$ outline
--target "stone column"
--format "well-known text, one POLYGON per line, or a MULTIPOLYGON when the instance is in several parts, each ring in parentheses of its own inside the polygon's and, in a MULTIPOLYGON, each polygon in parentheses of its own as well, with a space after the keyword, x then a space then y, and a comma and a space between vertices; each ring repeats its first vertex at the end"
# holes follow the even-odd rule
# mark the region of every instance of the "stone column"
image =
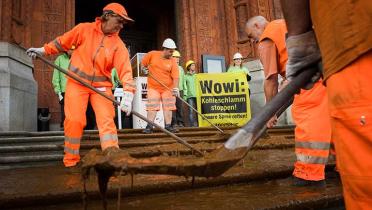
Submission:
POLYGON ((24 50, 15 45, 5 42, 0 42, 0 131, 37 131, 37 84, 33 76, 33 64, 31 59, 26 55, 24 50))

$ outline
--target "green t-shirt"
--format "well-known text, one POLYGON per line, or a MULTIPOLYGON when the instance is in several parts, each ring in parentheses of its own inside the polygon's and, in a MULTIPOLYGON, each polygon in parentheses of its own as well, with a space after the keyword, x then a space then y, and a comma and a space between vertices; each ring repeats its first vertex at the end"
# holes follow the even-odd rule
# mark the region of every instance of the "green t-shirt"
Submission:
POLYGON ((239 66, 230 66, 227 71, 227 72, 231 73, 230 72, 238 73, 239 72, 244 72, 244 73, 249 75, 249 72, 247 68, 243 66, 241 69, 239 66))
POLYGON ((184 68, 183 70, 182 66, 178 66, 179 70, 179 90, 181 91, 185 91, 186 89, 185 77, 184 68))
POLYGON ((228 70, 226 71, 229 73, 238 73, 242 72, 246 74, 247 78, 247 81, 250 81, 251 79, 251 77, 247 68, 243 66, 241 69, 239 66, 230 66, 228 70))
POLYGON ((113 67, 111 74, 112 84, 113 84, 112 88, 113 90, 121 85, 121 82, 118 76, 117 70, 114 68, 113 67))
MULTIPOLYGON (((56 94, 60 93, 64 93, 66 89, 67 77, 64 73, 61 72, 56 69, 55 68, 53 72, 52 83, 53 87, 56 94)), ((58 56, 54 63, 58 66, 66 70, 68 70, 70 60, 67 54, 65 53, 59 56, 58 56)))
POLYGON ((194 73, 195 74, 186 73, 184 79, 185 77, 186 89, 184 92, 184 99, 187 99, 192 97, 196 97, 196 86, 195 82, 196 74, 194 73))

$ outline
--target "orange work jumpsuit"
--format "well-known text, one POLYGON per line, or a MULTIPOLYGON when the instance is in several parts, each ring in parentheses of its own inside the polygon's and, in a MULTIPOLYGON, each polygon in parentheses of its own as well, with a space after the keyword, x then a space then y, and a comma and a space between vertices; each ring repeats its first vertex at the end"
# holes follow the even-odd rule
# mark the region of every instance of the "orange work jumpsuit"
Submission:
MULTIPOLYGON (((325 164, 327 163, 330 146, 331 132, 330 122, 328 112, 327 96, 325 87, 318 81, 311 90, 301 90, 300 94, 296 95, 292 107, 292 116, 296 125, 295 132, 295 151, 297 159, 294 165, 295 167, 293 174, 296 177, 307 180, 316 181, 325 179, 325 164)), ((285 45, 285 35, 287 31, 284 20, 275 20, 268 24, 260 38, 260 45, 264 44, 264 40, 270 39, 275 45, 272 57, 269 62, 264 61, 264 69, 266 78, 275 73, 285 76, 285 68, 288 57, 285 45), (265 67, 265 62, 270 65, 265 67), (275 59, 275 64, 272 63, 275 59)), ((263 51, 262 46, 259 46, 259 50, 263 51)))
MULTIPOLYGON (((74 45, 76 47, 72 54, 69 67, 69 71, 108 95, 112 96, 111 70, 115 67, 122 82, 124 90, 134 92, 135 88, 128 52, 124 44, 118 34, 104 35, 101 29, 101 21, 98 17, 94 23, 83 23, 76 26, 73 29, 58 37, 53 41, 44 45, 46 55, 58 54, 69 49, 74 45)), ((64 124, 65 134, 65 153, 63 161, 66 167, 74 166, 79 162, 80 158, 79 151, 81 138, 83 133, 83 129, 86 124, 86 119, 85 114, 88 101, 89 100, 95 112, 102 150, 112 146, 118 147, 118 139, 116 127, 113 120, 115 113, 113 103, 103 97, 72 79, 68 78, 65 96, 65 112, 66 116, 64 124)))
POLYGON ((178 80, 179 76, 178 64, 176 62, 174 58, 167 59, 163 58, 163 51, 151 51, 145 55, 141 61, 143 66, 148 67, 149 72, 152 76, 148 76, 148 100, 146 106, 147 111, 160 111, 160 102, 161 100, 163 110, 176 110, 175 102, 176 102, 175 97, 170 90, 174 88, 174 80, 178 80), (161 85, 159 82, 155 81, 155 79, 161 82, 161 85), (162 83, 169 88, 165 88, 162 83))
POLYGON ((361 210, 372 209, 372 87, 372 4, 371 0, 346 1, 342 0, 310 0, 312 21, 321 52, 328 95, 332 130, 332 138, 335 145, 337 167, 340 173, 343 187, 343 192, 346 208, 352 210, 361 210))

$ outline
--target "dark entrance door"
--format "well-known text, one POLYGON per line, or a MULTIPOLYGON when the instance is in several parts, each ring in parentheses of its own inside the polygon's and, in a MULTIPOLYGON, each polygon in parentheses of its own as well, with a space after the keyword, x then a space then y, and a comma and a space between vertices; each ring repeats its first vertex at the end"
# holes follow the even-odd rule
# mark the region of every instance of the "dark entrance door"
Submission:
MULTIPOLYGON (((176 41, 175 26, 175 9, 174 0, 163 0, 159 1, 149 0, 128 0, 122 2, 126 9, 130 17, 134 19, 135 23, 132 25, 126 25, 121 32, 120 35, 130 52, 131 57, 138 52, 147 52, 151 50, 159 49, 163 40, 168 37, 172 38, 176 41)), ((91 22, 102 13, 102 8, 107 4, 111 2, 117 2, 119 1, 99 0, 76 0, 75 11, 75 16, 76 24, 83 22, 91 22)))

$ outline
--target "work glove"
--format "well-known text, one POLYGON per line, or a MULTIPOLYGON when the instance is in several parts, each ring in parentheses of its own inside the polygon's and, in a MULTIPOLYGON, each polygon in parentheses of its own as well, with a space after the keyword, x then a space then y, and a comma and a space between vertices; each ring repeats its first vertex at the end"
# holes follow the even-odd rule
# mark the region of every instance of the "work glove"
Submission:
POLYGON ((132 110, 132 103, 134 95, 133 93, 128 91, 124 91, 124 94, 121 100, 121 102, 120 107, 122 111, 126 113, 126 116, 129 116, 132 110))
POLYGON ((44 47, 40 47, 42 48, 29 48, 26 52, 26 54, 32 58, 32 59, 36 59, 38 53, 40 55, 44 55, 45 53, 45 51, 44 47))
POLYGON ((63 97, 61 93, 59 92, 58 94, 59 102, 62 103, 63 97))
MULTIPOLYGON (((305 33, 298 35, 288 37, 286 41, 286 46, 288 54, 288 61, 286 67, 286 79, 290 81, 294 79, 301 71, 305 70, 305 68, 317 63, 321 60, 321 56, 319 48, 313 30, 305 33)), ((312 78, 310 82, 303 88, 307 89, 311 89, 315 82, 319 80, 321 76, 321 68, 312 78)))
POLYGON ((173 96, 178 97, 180 96, 179 88, 173 88, 172 90, 173 96))
POLYGON ((147 67, 143 67, 142 70, 142 71, 144 75, 148 75, 149 73, 149 71, 147 67))

